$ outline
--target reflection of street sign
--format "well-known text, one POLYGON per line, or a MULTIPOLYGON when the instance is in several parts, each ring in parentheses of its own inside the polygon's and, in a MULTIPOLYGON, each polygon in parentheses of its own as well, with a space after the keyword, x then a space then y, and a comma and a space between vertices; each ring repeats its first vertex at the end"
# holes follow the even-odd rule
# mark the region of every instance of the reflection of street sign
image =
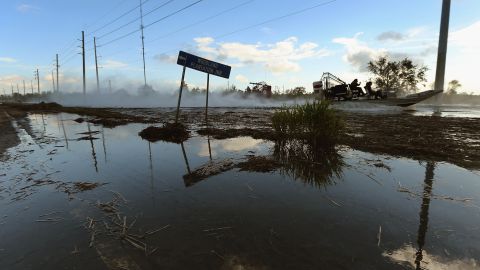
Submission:
POLYGON ((180 50, 178 58, 177 64, 185 67, 197 70, 202 72, 221 77, 228 79, 230 77, 231 67, 226 65, 211 61, 191 54, 181 51, 180 50))

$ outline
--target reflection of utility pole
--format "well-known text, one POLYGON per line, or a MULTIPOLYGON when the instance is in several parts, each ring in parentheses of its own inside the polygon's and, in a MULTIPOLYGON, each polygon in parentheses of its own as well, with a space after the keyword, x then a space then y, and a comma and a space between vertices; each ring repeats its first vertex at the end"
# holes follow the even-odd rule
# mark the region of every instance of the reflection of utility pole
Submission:
POLYGON ((98 173, 98 165, 95 150, 93 142, 92 132, 91 131, 90 125, 87 121, 87 126, 88 130, 90 145, 91 143, 92 157, 94 162, 94 166, 97 173, 98 173))
POLYGON ((149 158, 149 164, 150 176, 151 194, 153 205, 155 206, 154 186, 154 179, 153 166, 152 155, 151 146, 151 142, 148 142, 149 158))
POLYGON ((61 126, 62 126, 64 136, 67 150, 69 149, 68 139, 67 136, 63 120, 62 115, 63 114, 59 114, 61 126))
POLYGON ((189 176, 191 173, 191 172, 187 157, 184 146, 183 142, 182 141, 181 146, 184 158, 188 172, 189 176))
POLYGON ((105 163, 107 163, 107 159, 106 144, 104 132, 104 130, 103 125, 101 129, 102 133, 102 141, 104 153, 104 157, 105 163))
POLYGON ((207 139, 208 143, 209 155, 211 161, 212 159, 212 152, 211 151, 210 138, 208 134, 207 139))
POLYGON ((439 41, 437 62, 435 82, 435 90, 444 90, 444 82, 445 76, 446 60, 448 40, 449 23, 450 13, 451 0, 443 0, 441 19, 440 34, 439 41))
POLYGON ((417 238, 418 249, 416 253, 415 264, 417 270, 422 270, 421 264, 423 257, 423 249, 425 244, 425 240, 428 227, 429 211, 430 204, 433 186, 435 163, 433 162, 427 162, 426 169, 424 184, 424 188, 421 209, 419 217, 420 217, 420 221, 417 238))

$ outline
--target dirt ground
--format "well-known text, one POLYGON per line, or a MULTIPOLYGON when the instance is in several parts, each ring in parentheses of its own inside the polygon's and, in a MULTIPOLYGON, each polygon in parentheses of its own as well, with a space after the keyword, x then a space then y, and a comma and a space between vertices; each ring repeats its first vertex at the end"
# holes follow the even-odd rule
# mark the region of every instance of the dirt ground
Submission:
MULTIPOLYGON (((363 151, 422 160, 437 161, 444 161, 470 169, 480 169, 480 118, 455 118, 432 116, 414 116, 408 113, 388 114, 375 114, 343 112, 346 124, 345 134, 341 140, 341 144, 363 151)), ((208 135, 218 139, 222 139, 243 136, 250 136, 260 139, 275 140, 275 135, 271 127, 270 118, 274 111, 273 109, 217 108, 209 108, 209 126, 205 126, 204 113, 202 109, 187 109, 182 110, 180 121, 188 126, 189 130, 194 131, 201 135, 208 135)), ((5 113, 32 112, 56 113, 61 112, 72 113, 86 116, 86 120, 95 124, 103 124, 106 128, 131 123, 162 123, 174 121, 175 113, 174 109, 129 109, 73 108, 63 107, 57 104, 27 105, 0 105, 0 115, 3 135, 0 139, 0 153, 5 149, 15 144, 17 139, 5 113)))

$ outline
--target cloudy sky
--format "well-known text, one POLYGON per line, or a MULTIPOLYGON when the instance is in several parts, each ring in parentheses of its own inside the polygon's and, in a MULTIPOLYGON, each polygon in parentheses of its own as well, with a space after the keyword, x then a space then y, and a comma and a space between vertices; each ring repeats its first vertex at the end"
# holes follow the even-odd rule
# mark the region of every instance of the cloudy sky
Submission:
MULTIPOLYGON (((394 58, 409 57, 430 68, 426 89, 431 85, 434 76, 442 0, 304 0, 300 1, 282 0, 144 0, 143 8, 144 14, 147 82, 159 91, 171 91, 178 86, 182 69, 175 64, 179 49, 233 66, 230 80, 212 78, 212 88, 226 87, 228 83, 244 89, 249 82, 266 81, 278 89, 303 86, 310 90, 313 81, 318 80, 323 72, 331 72, 348 82, 358 77, 363 82, 371 76, 365 69, 367 62, 385 53, 394 58)), ((114 88, 124 88, 133 92, 142 84, 143 78, 141 51, 139 1, 133 0, 62 0, 33 0, 29 1, 1 0, 0 5, 0 23, 2 27, 2 39, 0 43, 0 92, 18 84, 22 90, 24 79, 29 90, 35 68, 39 69, 42 89, 52 90, 51 74, 56 53, 60 55, 61 91, 81 91, 82 62, 79 53, 81 30, 85 31, 88 88, 94 90, 95 76, 93 49, 93 36, 97 37, 101 84, 104 88, 110 79, 114 88)), ((480 84, 476 82, 480 60, 480 0, 452 0, 446 81, 457 79, 462 83, 462 91, 480 93, 480 84)), ((191 85, 203 87, 207 75, 194 71, 188 71, 186 80, 191 85)))

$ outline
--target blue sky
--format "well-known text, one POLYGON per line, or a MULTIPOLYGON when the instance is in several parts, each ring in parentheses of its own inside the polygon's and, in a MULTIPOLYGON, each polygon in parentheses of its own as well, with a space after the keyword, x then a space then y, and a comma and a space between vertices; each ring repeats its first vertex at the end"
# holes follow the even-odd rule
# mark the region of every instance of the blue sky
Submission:
MULTIPOLYGON (((184 50, 234 66, 230 80, 216 78, 212 80, 212 87, 224 87, 229 83, 244 89, 250 81, 266 81, 280 89, 301 86, 311 89, 311 84, 327 70, 348 81, 358 78, 363 81, 371 77, 365 70, 365 62, 386 53, 395 59, 406 56, 430 67, 428 87, 434 75, 441 6, 441 0, 340 0, 334 1, 304 0, 300 1, 244 0, 204 0, 190 8, 157 23, 145 29, 147 81, 159 91, 172 91, 179 84, 181 68, 174 63, 179 50, 184 50), (259 23, 323 3, 325 4, 302 13, 256 26, 259 23), (231 10, 208 20, 204 20, 227 10, 231 10)), ((111 80, 114 87, 133 91, 143 83, 140 32, 109 44, 105 44, 139 28, 139 9, 135 10, 105 27, 100 28, 139 5, 139 1, 131 0, 75 1, 67 0, 21 1, 5 0, 0 3, 0 23, 3 27, 0 45, 0 87, 9 90, 11 86, 26 80, 28 85, 36 68, 40 69, 42 88, 51 89, 51 73, 55 53, 60 54, 62 88, 66 91, 81 91, 81 60, 78 47, 82 29, 86 34, 87 79, 89 90, 94 89, 93 36, 97 36, 101 83, 105 88, 107 80, 111 80), (131 21, 132 23, 112 33, 108 33, 131 21)), ((463 91, 480 93, 480 87, 476 83, 476 63, 480 62, 480 0, 452 0, 449 49, 446 80, 457 79, 463 84, 463 91)), ((144 17, 144 26, 197 1, 193 0, 147 0, 143 6, 145 14, 164 4, 166 5, 144 17)), ((205 75, 195 71, 187 71, 187 81, 190 85, 201 86, 205 85, 205 75)))

